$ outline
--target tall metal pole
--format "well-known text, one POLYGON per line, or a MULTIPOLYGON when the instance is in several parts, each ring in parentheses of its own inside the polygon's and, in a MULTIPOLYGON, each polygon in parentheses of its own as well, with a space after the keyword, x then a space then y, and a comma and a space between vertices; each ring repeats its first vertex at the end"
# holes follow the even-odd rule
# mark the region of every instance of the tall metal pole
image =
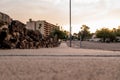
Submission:
POLYGON ((69 2, 69 21, 70 25, 69 23, 70 29, 70 48, 71 46, 71 40, 72 42, 71 35, 71 0, 69 2))

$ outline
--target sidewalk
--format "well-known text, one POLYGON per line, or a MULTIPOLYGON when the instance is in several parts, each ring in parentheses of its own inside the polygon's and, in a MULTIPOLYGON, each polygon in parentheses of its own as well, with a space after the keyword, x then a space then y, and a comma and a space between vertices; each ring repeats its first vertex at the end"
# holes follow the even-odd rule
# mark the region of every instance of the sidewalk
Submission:
POLYGON ((51 48, 47 48, 33 49, 12 49, 4 50, 0 50, 0 55, 119 55, 120 57, 120 52, 116 51, 108 51, 102 50, 88 49, 74 48, 72 48, 68 46, 67 45, 65 42, 62 42, 59 47, 51 48))
POLYGON ((64 42, 62 42, 58 48, 64 48, 62 49, 66 48, 71 48, 69 47, 68 47, 66 43, 64 42))

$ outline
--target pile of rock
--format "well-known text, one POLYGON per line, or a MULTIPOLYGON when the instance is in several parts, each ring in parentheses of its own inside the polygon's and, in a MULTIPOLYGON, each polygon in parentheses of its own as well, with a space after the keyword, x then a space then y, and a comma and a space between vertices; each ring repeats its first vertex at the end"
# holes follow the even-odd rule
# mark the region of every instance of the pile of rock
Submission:
POLYGON ((25 24, 22 23, 22 22, 15 20, 13 20, 9 26, 7 27, 9 28, 4 28, 0 29, 0 48, 5 49, 16 49, 14 48, 23 49, 32 49, 41 48, 46 47, 44 48, 48 47, 46 48, 51 47, 55 47, 59 45, 58 41, 52 37, 48 36, 50 37, 45 37, 43 38, 41 33, 39 31, 35 30, 29 30, 25 28, 25 24))
POLYGON ((0 28, 2 25, 9 24, 10 24, 12 20, 8 15, 1 12, 0 13, 0 28))
POLYGON ((43 37, 41 33, 37 30, 30 30, 26 29, 26 25, 21 22, 17 20, 13 20, 6 14, 0 12, 0 49, 16 49, 14 48, 23 49, 32 49, 41 48, 45 47, 43 48, 54 47, 59 46, 59 44, 60 44, 56 38, 50 36, 46 37, 43 37))
POLYGON ((12 18, 11 18, 6 14, 0 12, 0 48, 3 49, 13 49, 11 48, 15 49, 13 48, 24 49, 28 49, 39 48, 54 47, 59 46, 58 40, 55 38, 49 36, 47 37, 43 37, 41 33, 37 30, 30 30, 26 29, 26 25, 21 22, 17 20, 12 20, 12 18))

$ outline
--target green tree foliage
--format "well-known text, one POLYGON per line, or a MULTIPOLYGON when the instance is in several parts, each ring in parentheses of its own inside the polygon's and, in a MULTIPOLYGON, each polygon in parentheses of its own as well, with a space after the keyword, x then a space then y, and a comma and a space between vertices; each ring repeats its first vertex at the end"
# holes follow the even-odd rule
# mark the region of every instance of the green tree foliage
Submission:
POLYGON ((116 28, 116 36, 120 36, 120 25, 117 30, 116 28))
POLYGON ((73 33, 72 38, 73 40, 78 39, 78 34, 77 33, 73 33))
POLYGON ((82 36, 81 37, 82 41, 88 39, 90 37, 90 33, 89 29, 90 29, 88 26, 84 25, 82 25, 81 30, 78 34, 78 37, 82 36))
POLYGON ((50 35, 53 37, 56 37, 57 35, 57 39, 67 39, 68 36, 66 31, 63 31, 57 28, 55 28, 51 31, 50 35))
POLYGON ((116 30, 115 29, 111 30, 110 30, 107 28, 103 28, 101 29, 96 31, 96 37, 101 38, 102 38, 103 43, 104 42, 108 41, 113 42, 115 40, 116 36, 116 30))
POLYGON ((102 28, 101 30, 97 30, 96 33, 96 37, 101 38, 102 38, 102 39, 104 43, 106 39, 109 38, 109 33, 110 33, 108 28, 102 28))

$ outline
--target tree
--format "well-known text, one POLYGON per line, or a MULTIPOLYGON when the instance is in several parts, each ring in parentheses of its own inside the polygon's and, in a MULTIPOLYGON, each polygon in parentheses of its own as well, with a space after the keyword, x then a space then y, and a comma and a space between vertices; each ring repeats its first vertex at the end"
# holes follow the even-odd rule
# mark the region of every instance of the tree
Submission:
POLYGON ((120 33, 120 26, 118 26, 118 29, 114 28, 113 29, 114 34, 116 38, 115 42, 116 41, 119 41, 120 33))
POLYGON ((115 32, 111 31, 109 34, 109 36, 110 42, 114 42, 116 40, 116 36, 115 32))
POLYGON ((101 29, 96 31, 96 37, 101 38, 102 38, 103 43, 104 42, 108 41, 113 42, 114 41, 116 37, 115 33, 115 29, 111 30, 110 30, 107 28, 103 28, 101 29))
POLYGON ((68 36, 66 31, 63 31, 57 28, 54 28, 51 32, 50 34, 52 37, 56 37, 57 35, 57 39, 66 39, 68 36))
POLYGON ((78 34, 79 34, 79 38, 81 34, 81 37, 82 41, 87 39, 88 37, 89 39, 90 33, 89 29, 90 29, 88 26, 84 25, 82 25, 81 30, 78 34))
POLYGON ((78 34, 77 33, 73 33, 73 39, 78 39, 78 34))
POLYGON ((119 27, 116 31, 116 36, 120 36, 120 29, 119 27))

